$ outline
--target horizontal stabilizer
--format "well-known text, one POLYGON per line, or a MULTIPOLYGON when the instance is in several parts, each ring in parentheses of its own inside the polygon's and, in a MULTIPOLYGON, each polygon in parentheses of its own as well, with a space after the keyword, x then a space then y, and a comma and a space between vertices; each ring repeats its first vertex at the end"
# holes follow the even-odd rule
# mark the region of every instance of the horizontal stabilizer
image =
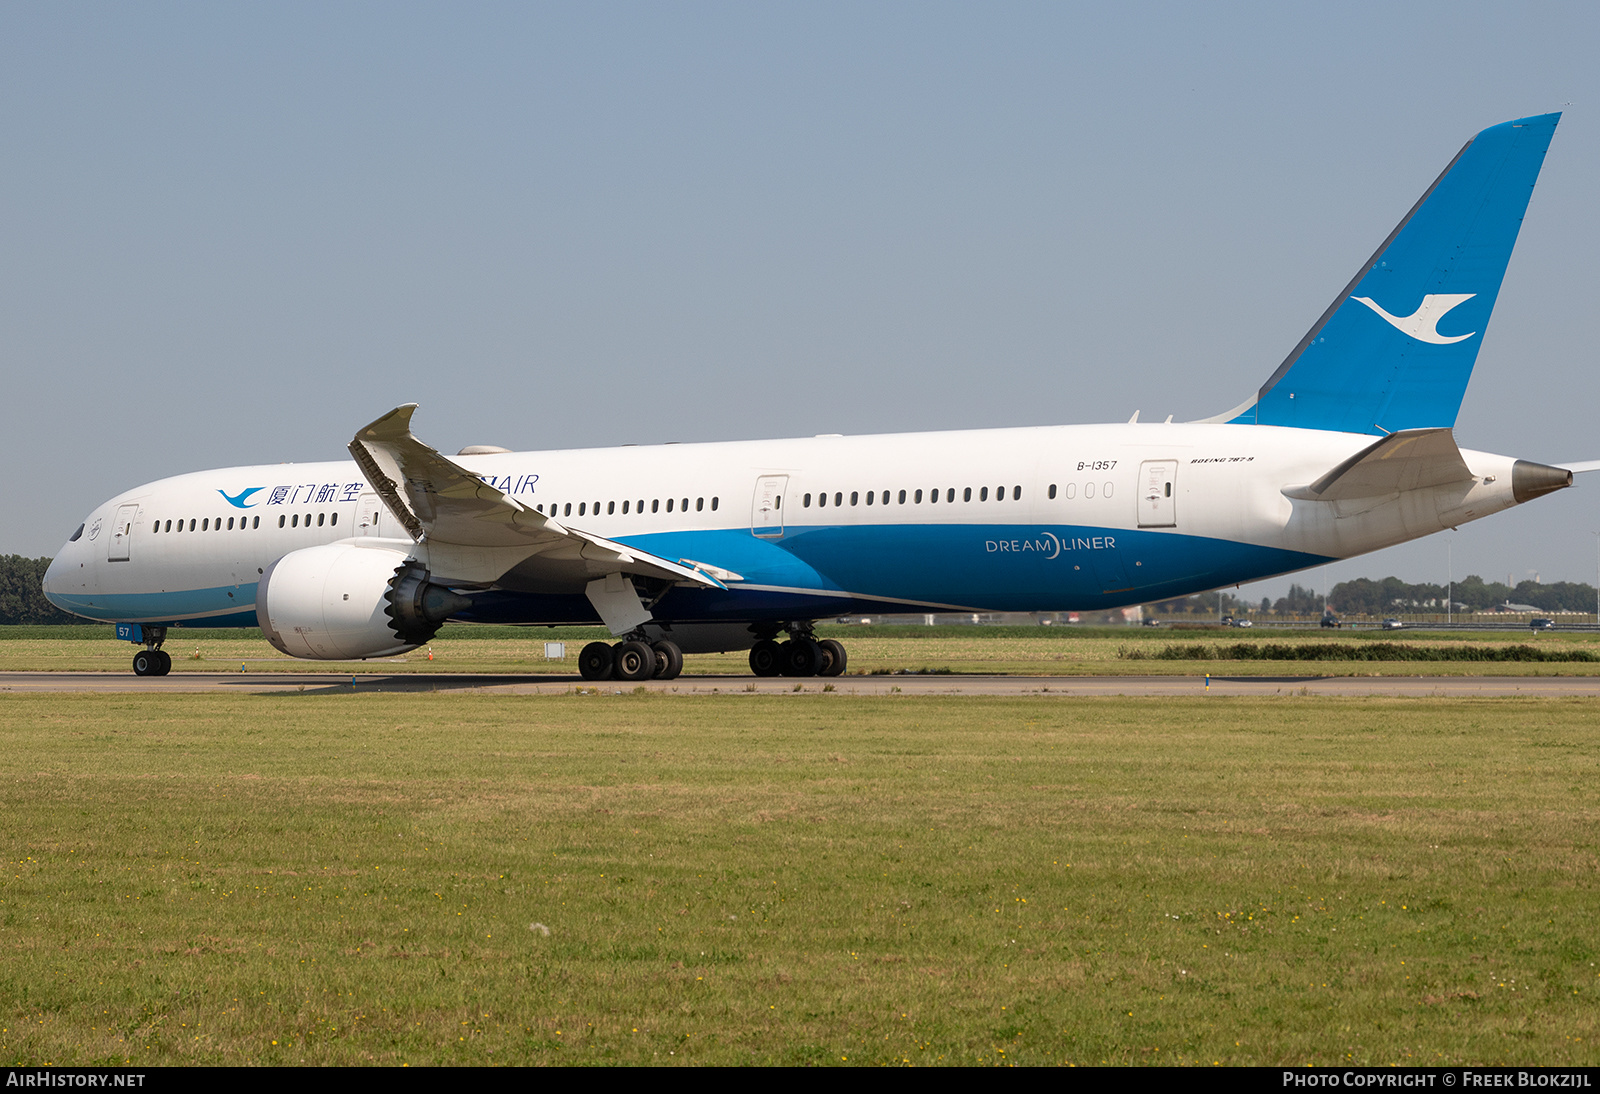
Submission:
POLYGON ((395 409, 359 431, 348 447, 367 479, 403 527, 416 541, 470 548, 508 549, 520 558, 583 559, 601 573, 612 567, 618 572, 656 577, 724 590, 723 583, 702 568, 692 568, 565 525, 503 493, 413 436, 408 425, 417 404, 409 404, 395 409))
POLYGON ((1411 430, 1389 435, 1352 456, 1307 486, 1285 488, 1284 495, 1301 500, 1330 501, 1374 497, 1458 483, 1471 482, 1475 477, 1461 455, 1449 428, 1411 430))

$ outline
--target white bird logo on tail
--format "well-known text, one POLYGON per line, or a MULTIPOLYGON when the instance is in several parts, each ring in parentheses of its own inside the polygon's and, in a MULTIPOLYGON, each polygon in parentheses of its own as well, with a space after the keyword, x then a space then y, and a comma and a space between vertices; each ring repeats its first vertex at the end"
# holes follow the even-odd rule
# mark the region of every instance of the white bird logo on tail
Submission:
POLYGON ((1450 311, 1478 294, 1430 294, 1424 296, 1417 310, 1409 316, 1398 317, 1389 313, 1370 298, 1358 297, 1350 298, 1367 306, 1395 328, 1413 339, 1430 344, 1443 345, 1457 343, 1473 336, 1476 332, 1453 337, 1443 336, 1436 329, 1440 320, 1450 311))

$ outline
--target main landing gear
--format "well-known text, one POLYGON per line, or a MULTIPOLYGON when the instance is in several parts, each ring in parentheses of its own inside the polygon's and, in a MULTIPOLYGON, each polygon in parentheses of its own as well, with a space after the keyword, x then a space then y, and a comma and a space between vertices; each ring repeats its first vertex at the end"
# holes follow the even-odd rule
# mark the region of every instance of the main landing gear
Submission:
POLYGON ((589 681, 615 680, 637 682, 649 679, 670 680, 681 674, 684 656, 676 643, 664 639, 652 644, 638 638, 630 638, 614 645, 596 641, 584 647, 579 656, 579 667, 582 678, 589 681))
POLYGON ((816 640, 809 632, 800 632, 782 643, 770 638, 759 640, 751 650, 749 661, 752 670, 757 676, 768 677, 782 676, 799 677, 821 676, 834 677, 843 674, 848 663, 844 645, 833 639, 816 640))
POLYGON ((133 672, 139 676, 164 676, 170 673, 172 666, 172 657, 160 648, 165 638, 166 627, 144 626, 142 630, 142 636, 147 648, 136 653, 133 659, 133 672))

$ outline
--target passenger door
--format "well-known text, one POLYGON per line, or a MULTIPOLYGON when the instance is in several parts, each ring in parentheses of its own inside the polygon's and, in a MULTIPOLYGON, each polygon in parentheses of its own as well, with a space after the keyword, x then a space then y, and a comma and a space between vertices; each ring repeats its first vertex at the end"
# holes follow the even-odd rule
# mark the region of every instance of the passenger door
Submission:
POLYGON ((112 533, 108 547, 108 562, 129 561, 130 555, 132 530, 139 508, 137 504, 119 506, 112 528, 112 533))
POLYGON ((752 505, 751 520, 752 534, 759 538, 781 538, 785 532, 782 507, 788 479, 788 475, 769 475, 758 478, 752 505))
POLYGON ((1141 464, 1138 506, 1138 528, 1176 527, 1175 502, 1175 481, 1177 460, 1161 460, 1157 461, 1146 461, 1141 464))

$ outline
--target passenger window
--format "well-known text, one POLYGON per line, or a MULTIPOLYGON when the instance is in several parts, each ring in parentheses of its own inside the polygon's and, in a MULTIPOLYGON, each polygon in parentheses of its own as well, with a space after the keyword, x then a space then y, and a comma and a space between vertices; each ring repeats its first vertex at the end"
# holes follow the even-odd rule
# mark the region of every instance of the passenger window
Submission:
POLYGON ((940 500, 940 491, 937 487, 930 491, 930 503, 935 504, 940 500))
POLYGON ((1103 495, 1108 498, 1112 497, 1114 484, 1109 481, 1103 484, 1103 495))
POLYGON ((901 505, 905 504, 907 500, 907 492, 903 489, 898 492, 898 500, 901 505))
POLYGON ((843 505, 843 496, 842 492, 836 492, 834 496, 834 505, 837 507, 843 505))
POLYGON ((1092 499, 1095 494, 1093 482, 1085 483, 1084 490, 1084 495, 1086 499, 1092 499))
POLYGON ((980 501, 987 501, 989 492, 988 487, 982 487, 980 490, 980 501))
POLYGON ((286 521, 286 517, 280 514, 279 523, 279 527, 281 528, 285 527, 286 521))
POLYGON ((681 500, 681 512, 687 512, 689 508, 689 499, 686 497, 681 500))
POLYGON ((858 492, 852 491, 850 498, 850 504, 853 506, 857 506, 859 497, 858 492))
POLYGON ((949 488, 948 490, 946 499, 947 503, 953 503, 955 499, 955 488, 949 488))
POLYGON ((865 500, 867 505, 870 506, 874 504, 874 491, 868 491, 865 500))
POLYGON ((704 497, 696 498, 696 504, 695 508, 697 513, 704 510, 704 497))
POLYGON ((234 526, 234 518, 230 517, 227 523, 227 530, 233 530, 234 526))
POLYGON ((714 496, 712 500, 712 506, 711 504, 712 511, 716 511, 718 508, 719 500, 718 496, 714 496))
POLYGON ((811 506, 812 496, 809 492, 803 495, 803 508, 808 508, 811 506))
MULTIPOLYGON (((326 514, 322 513, 319 513, 317 519, 318 526, 320 527, 324 526, 324 523, 326 514)), ((230 523, 231 526, 231 520, 230 523)))
POLYGON ((1057 496, 1057 488, 1056 484, 1051 484, 1048 489, 1048 499, 1054 500, 1057 496))
POLYGON ((819 507, 826 507, 828 502, 828 495, 825 493, 820 493, 818 499, 818 503, 819 507))
POLYGON ((666 507, 668 513, 673 512, 675 499, 671 498, 668 498, 666 507))
MULTIPOLYGON (((169 520, 165 522, 165 531, 170 533, 172 529, 172 522, 169 520)), ((181 527, 181 520, 180 522, 180 529, 181 527)))
POLYGON ((202 520, 201 525, 201 530, 204 531, 209 530, 209 518, 207 518, 202 520))
POLYGON ((252 529, 258 529, 260 520, 259 516, 255 516, 252 521, 252 529))
POLYGON ((563 515, 570 516, 572 512, 572 507, 571 503, 565 503, 563 515))
POLYGON ((335 526, 337 523, 338 515, 337 510, 331 514, 329 521, 330 526, 335 526))
POLYGON ((615 501, 607 502, 607 515, 613 515, 615 512, 615 501))
POLYGON ((652 499, 651 506, 651 512, 655 513, 659 512, 660 503, 660 499, 652 499))
POLYGON ((645 506, 644 499, 638 499, 636 507, 636 511, 641 514, 644 512, 645 506))
POLYGON ((1076 494, 1076 483, 1067 483, 1065 490, 1065 495, 1068 500, 1074 499, 1076 494))
POLYGON ((630 510, 630 500, 625 499, 623 503, 623 507, 622 511, 624 515, 629 514, 630 510))
MULTIPOLYGON (((1022 489, 1020 485, 1013 486, 1013 500, 1020 500, 1022 489)), ((1109 496, 1109 486, 1107 492, 1109 496)))
POLYGON ((972 488, 964 488, 963 495, 963 502, 970 502, 972 499, 972 488))
POLYGON ((919 489, 915 491, 914 497, 915 503, 920 504, 923 499, 923 491, 919 489))
POLYGON ((298 527, 299 522, 299 518, 298 514, 293 514, 291 520, 291 527, 298 527))

